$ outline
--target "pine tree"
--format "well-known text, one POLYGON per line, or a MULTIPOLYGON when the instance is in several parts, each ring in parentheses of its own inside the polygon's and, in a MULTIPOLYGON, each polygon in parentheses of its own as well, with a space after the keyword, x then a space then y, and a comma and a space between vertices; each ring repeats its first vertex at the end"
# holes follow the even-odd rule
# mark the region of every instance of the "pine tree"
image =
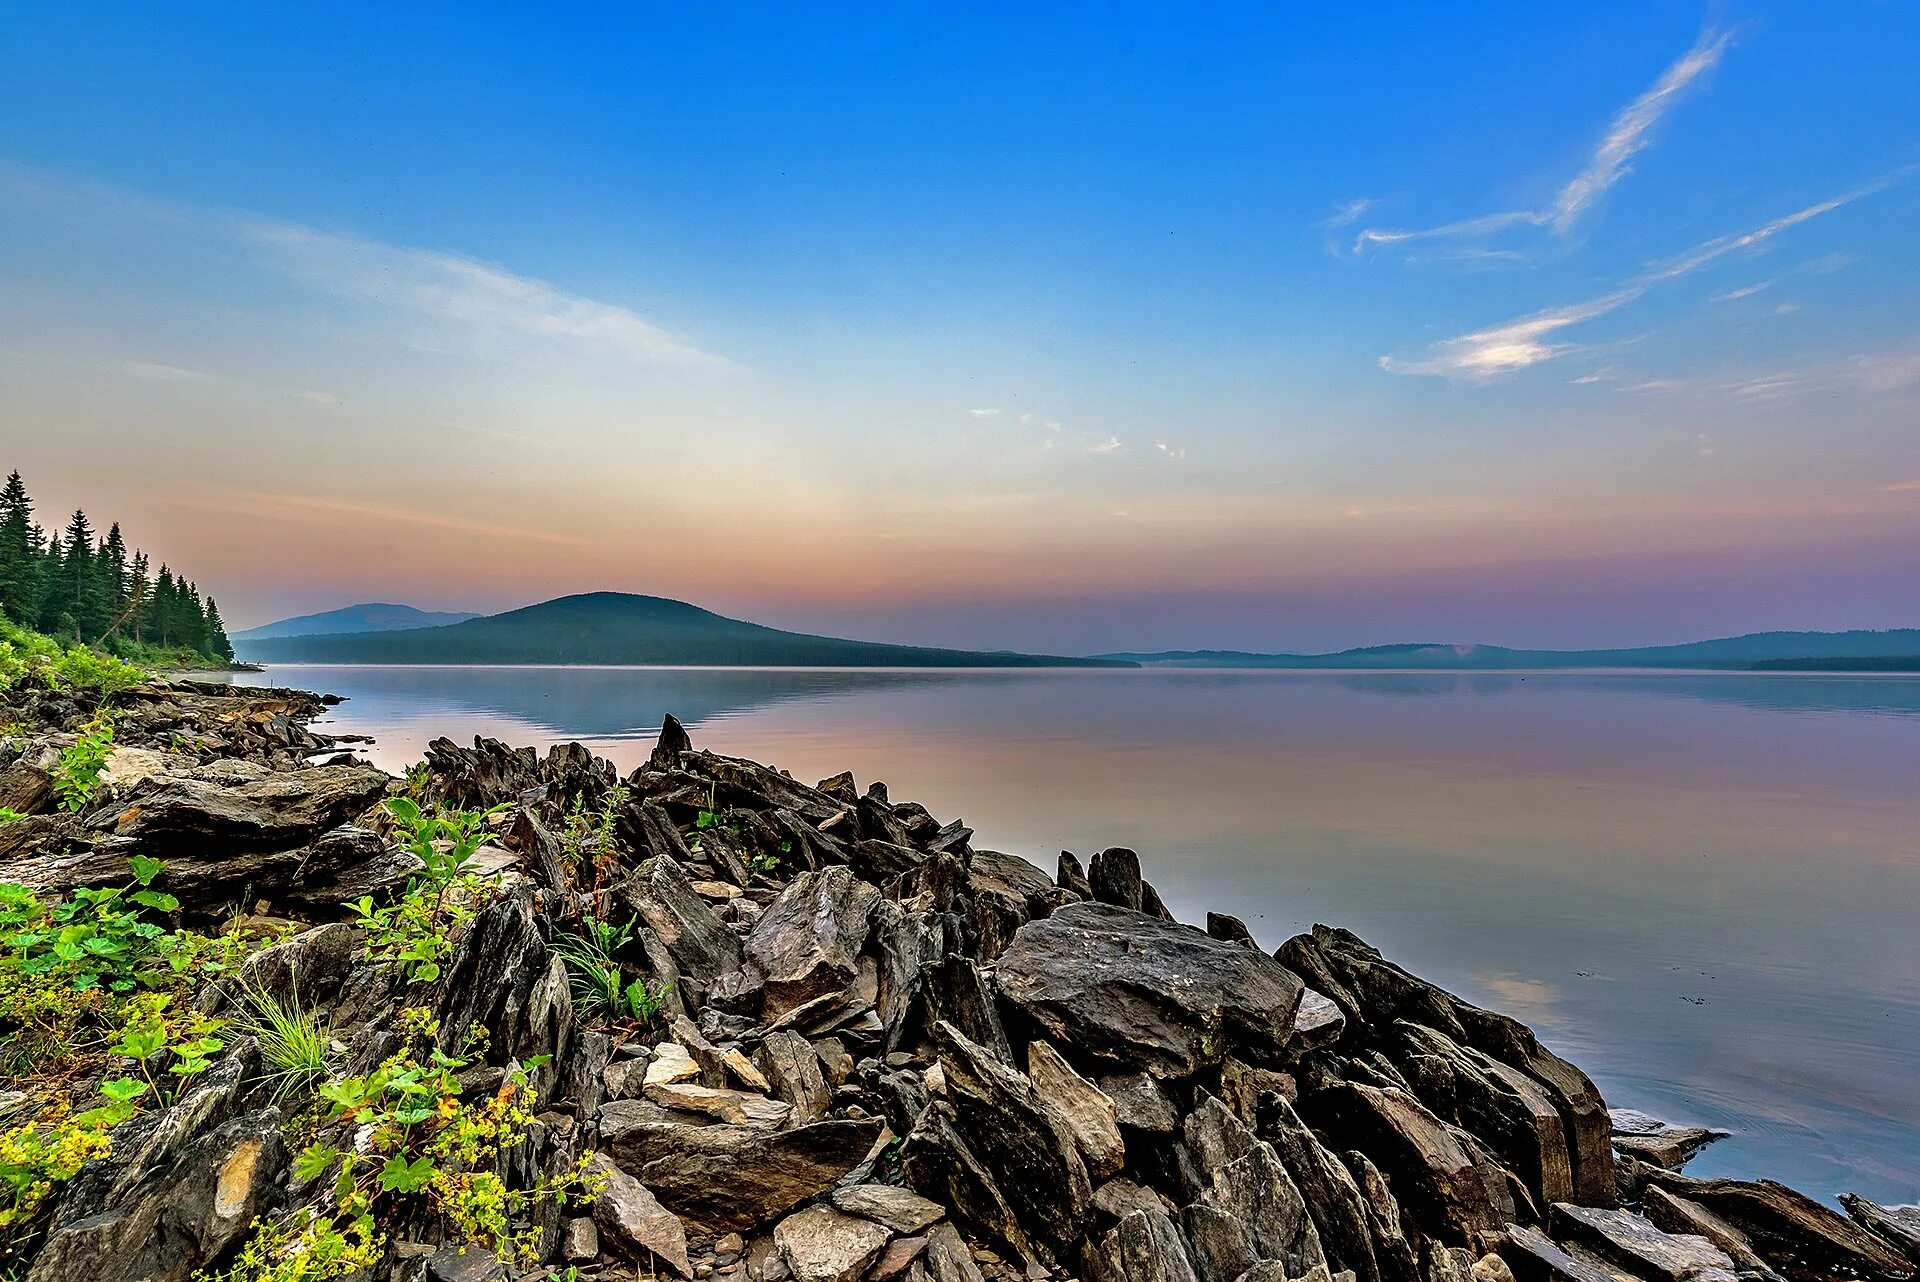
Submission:
POLYGON ((151 620, 152 639, 155 644, 166 646, 173 644, 174 614, 177 606, 175 582, 168 566, 163 562, 154 586, 151 620))
POLYGON ((40 593, 37 538, 31 518, 32 506, 19 471, 9 474, 4 490, 0 490, 0 613, 13 621, 30 625, 37 620, 40 593))
POLYGON ((152 596, 152 583, 148 575, 149 564, 145 553, 136 551, 128 577, 128 600, 129 618, 124 630, 138 643, 143 641, 148 627, 152 596))
POLYGON ((232 662, 234 658, 234 650, 227 636, 215 599, 210 596, 206 600, 205 623, 207 635, 207 644, 204 652, 210 657, 232 662))
POLYGON ((128 552, 119 525, 116 521, 111 526, 107 537, 102 545, 97 563, 98 576, 103 593, 108 626, 118 622, 126 602, 127 592, 128 552))

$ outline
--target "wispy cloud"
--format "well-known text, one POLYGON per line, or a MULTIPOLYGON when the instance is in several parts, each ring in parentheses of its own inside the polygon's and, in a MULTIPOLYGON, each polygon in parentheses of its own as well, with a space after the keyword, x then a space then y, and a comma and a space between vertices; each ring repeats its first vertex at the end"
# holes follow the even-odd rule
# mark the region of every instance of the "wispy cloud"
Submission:
POLYGON ((537 529, 366 501, 281 493, 245 492, 218 499, 178 499, 168 500, 178 506, 326 525, 347 525, 367 523, 417 525, 486 538, 497 538, 562 545, 588 545, 586 538, 556 531, 537 529))
POLYGON ((1356 255, 1372 248, 1391 248, 1425 241, 1482 239, 1520 228, 1539 228, 1559 237, 1569 234, 1581 220, 1632 168, 1632 160, 1650 145, 1657 124, 1721 61, 1729 42, 1729 32, 1708 28, 1693 47, 1665 70, 1656 83, 1617 113, 1581 171, 1561 186, 1547 208, 1500 211, 1420 229, 1366 228, 1357 234, 1351 248, 1356 255))
POLYGON ((1859 353, 1836 359, 1793 366, 1712 376, 1651 378, 1617 384, 1619 392, 1679 396, 1742 404, 1774 402, 1811 394, 1831 394, 1842 391, 1874 395, 1896 392, 1920 385, 1920 336, 1884 352, 1859 353))
POLYGON ((976 408, 967 411, 970 416, 977 419, 988 419, 1000 416, 1004 411, 998 407, 976 408))
POLYGON ((167 201, 108 184, 46 172, 0 158, 0 189, 123 218, 168 226, 246 247, 268 268, 317 290, 492 333, 508 332, 592 344, 642 362, 718 368, 732 363, 624 305, 593 298, 480 259, 441 249, 393 244, 346 232, 326 230, 253 212, 167 201))
POLYGON ((1886 484, 1875 487, 1878 492, 1903 493, 1920 492, 1920 480, 1909 481, 1886 484))
POLYGON ((1370 198, 1358 198, 1341 203, 1332 214, 1322 221, 1321 226, 1325 228, 1334 229, 1348 226, 1358 221, 1374 208, 1377 202, 1370 198))
POLYGON ((1695 273, 1729 256, 1763 251, 1774 237, 1904 179, 1912 170, 1902 170, 1851 191, 1804 208, 1747 231, 1714 238, 1668 259, 1657 261, 1607 294, 1582 302, 1558 306, 1434 344, 1425 357, 1409 360, 1383 355, 1378 363, 1390 373, 1439 376, 1462 381, 1480 381, 1525 369, 1579 349, 1577 344, 1554 338, 1563 331, 1612 312, 1635 301, 1656 288, 1695 273))
POLYGON ((1123 442, 1116 437, 1110 436, 1091 443, 1086 446, 1087 452, 1095 454, 1106 454, 1116 452, 1124 448, 1123 442))
POLYGON ((214 376, 201 371, 164 364, 145 362, 122 362, 118 367, 119 372, 129 377, 162 382, 211 384, 219 381, 214 376))
POLYGON ((266 218, 243 216, 231 220, 241 238, 265 252, 269 262, 288 274, 323 290, 485 329, 582 340, 649 362, 716 366, 728 363, 626 307, 567 292, 546 282, 452 252, 397 245, 266 218))

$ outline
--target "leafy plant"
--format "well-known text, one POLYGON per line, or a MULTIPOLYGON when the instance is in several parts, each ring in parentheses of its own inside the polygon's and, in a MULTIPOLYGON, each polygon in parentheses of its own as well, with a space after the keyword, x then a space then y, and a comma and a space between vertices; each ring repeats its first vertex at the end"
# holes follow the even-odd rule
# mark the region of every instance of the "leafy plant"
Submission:
POLYGON ((13 968, 42 982, 58 980, 79 991, 102 987, 124 994, 144 981, 170 974, 165 943, 168 933, 159 925, 145 919, 142 910, 178 911, 177 899, 150 886, 162 868, 161 862, 137 855, 130 863, 135 885, 123 888, 80 888, 50 905, 18 883, 0 883, 0 947, 10 951, 13 968))
POLYGON ((722 817, 716 806, 717 798, 717 782, 710 783, 709 794, 706 807, 696 811, 695 828, 702 831, 719 825, 722 817))
POLYGON ((669 983, 656 986, 641 978, 628 983, 614 955, 631 941, 634 920, 617 925, 586 915, 584 935, 560 934, 553 941, 553 951, 560 956, 569 971, 575 1007, 586 1015, 607 1020, 634 1019, 645 1025, 655 1020, 673 986, 669 983))
POLYGON ((0 826, 19 821, 26 817, 23 813, 8 807, 0 807, 0 826))
POLYGON ((150 992, 129 1000, 123 1009, 123 1023, 118 1041, 111 1047, 112 1052, 134 1060, 143 1078, 159 1097, 169 1098, 154 1079, 154 1067, 164 1064, 166 1073, 181 1079, 170 1098, 177 1099, 187 1080, 210 1069, 212 1057, 225 1047, 226 1041, 218 1035, 225 1022, 192 1009, 180 1014, 171 1012, 172 994, 150 992))
POLYGON ((54 787, 64 809, 74 811, 84 808, 95 790, 113 745, 113 723, 110 711, 102 706, 81 729, 74 743, 63 751, 54 771, 54 787))
POLYGON ((326 1078, 329 1068, 328 1032, 315 1013, 301 1006, 296 991, 286 1001, 265 992, 247 991, 244 996, 250 1011, 236 1026, 256 1039, 262 1058, 271 1070, 262 1076, 274 1085, 273 1098, 279 1102, 326 1078))
POLYGON ((451 929, 474 916, 492 888, 492 880, 470 872, 468 867, 486 837, 486 820, 504 807, 478 812, 443 810, 429 814, 409 797, 390 797, 385 804, 405 847, 422 862, 423 871, 412 878, 396 902, 379 907, 369 895, 347 906, 356 913, 356 924, 368 934, 370 955, 403 962, 409 982, 430 983, 441 974, 441 962, 452 952, 451 929))
POLYGON ((37 1234, 39 1216, 57 1187, 74 1176, 89 1161, 106 1155, 111 1150, 110 1130, 139 1111, 133 1101, 148 1090, 145 1083, 123 1078, 102 1083, 100 1090, 106 1102, 97 1108, 73 1115, 70 1102, 62 1098, 48 1105, 32 1121, 0 1132, 0 1273, 11 1276, 13 1263, 37 1234))

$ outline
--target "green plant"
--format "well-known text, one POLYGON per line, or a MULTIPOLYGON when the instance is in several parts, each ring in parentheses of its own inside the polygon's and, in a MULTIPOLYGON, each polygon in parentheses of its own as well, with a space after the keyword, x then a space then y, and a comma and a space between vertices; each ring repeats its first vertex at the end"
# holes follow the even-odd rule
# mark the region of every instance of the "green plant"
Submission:
POLYGON ((718 825, 721 821, 721 815, 717 808, 717 782, 710 784, 707 806, 696 812, 695 826, 697 830, 705 830, 718 825))
POLYGON ((403 783, 406 795, 417 802, 424 800, 431 776, 429 764, 424 759, 409 765, 404 772, 403 783))
POLYGON ((149 1088, 141 1082, 123 1078, 100 1084, 105 1103, 96 1108, 74 1115, 66 1098, 49 1103, 32 1121, 0 1132, 0 1273, 11 1276, 14 1263, 37 1233, 39 1216, 56 1187, 75 1176, 88 1161, 107 1155, 111 1148, 110 1131, 139 1111, 134 1101, 149 1088))
POLYGON ((168 1098, 153 1077, 153 1067, 165 1063, 165 1072, 180 1079, 171 1098, 177 1099, 189 1079, 210 1069, 212 1056, 224 1048, 227 1042, 218 1035, 226 1022, 190 1009, 181 1013, 171 1012, 172 994, 147 992, 130 999, 123 1008, 119 1039, 111 1046, 112 1053, 133 1059, 144 1079, 160 1098, 168 1098))
MULTIPOLYGON (((496 1171, 500 1152, 521 1142, 532 1119, 523 1071, 515 1070, 494 1094, 480 1101, 463 1101, 458 1074, 470 1061, 446 1054, 433 1044, 440 1027, 425 1010, 414 1008, 402 1012, 403 1047, 369 1074, 326 1083, 318 1091, 328 1107, 327 1125, 352 1128, 356 1138, 349 1147, 316 1140, 300 1152, 294 1177, 307 1184, 333 1176, 329 1193, 335 1212, 332 1230, 303 1229, 316 1242, 332 1243, 337 1235, 369 1246, 385 1243, 373 1219, 377 1211, 401 1212, 419 1206, 446 1218, 461 1238, 496 1254, 510 1270, 538 1261, 540 1229, 514 1227, 542 1199, 563 1206, 573 1199, 591 1200, 604 1184, 580 1164, 563 1176, 528 1189, 512 1189, 496 1171)), ((282 1276, 256 1272, 231 1276, 253 1282, 282 1276)), ((315 1273, 285 1275, 299 1278, 340 1276, 315 1273)))
POLYGON ((249 1014, 235 1023, 237 1027, 255 1038, 262 1058, 271 1070, 262 1076, 274 1085, 273 1098, 278 1102, 326 1078, 329 1068, 328 1032, 315 1013, 301 1006, 296 990, 286 1001, 265 992, 245 991, 249 1014))
POLYGON ((669 984, 654 985, 642 978, 627 982, 614 955, 631 940, 634 920, 618 925, 586 915, 584 935, 560 934, 553 940, 553 949, 569 970, 575 1008, 591 1018, 614 1020, 631 1018, 643 1024, 651 1023, 657 1016, 673 986, 669 984))
POLYGON ((0 826, 22 820, 26 817, 22 812, 6 807, 0 807, 0 826))
POLYGON ((81 728, 73 744, 62 752, 54 772, 54 787, 64 810, 75 811, 84 808, 93 794, 111 751, 113 742, 113 723, 111 713, 103 706, 81 728))
POLYGON ((159 861, 137 856, 129 862, 135 883, 127 888, 76 888, 65 898, 48 904, 22 885, 0 882, 0 947, 11 952, 11 966, 21 974, 42 981, 59 980, 79 992, 103 986, 118 994, 171 973, 167 931, 143 917, 143 908, 172 913, 180 906, 175 898, 150 886, 163 867, 159 861))
POLYGON ((409 797, 391 797, 385 804, 403 846, 421 860, 423 871, 413 877, 397 900, 381 907, 368 895, 346 906, 356 912, 356 924, 368 934, 369 955, 403 962, 409 982, 431 982, 441 975, 441 963, 452 950, 451 929, 474 916, 491 891, 493 880, 470 872, 468 866, 485 840, 487 819, 505 807, 479 812, 439 810, 430 815, 409 797))
POLYGON ((196 1282, 322 1282, 353 1277, 374 1269, 383 1257, 386 1236, 377 1232, 371 1214, 362 1213, 342 1221, 306 1208, 277 1220, 255 1219, 252 1233, 228 1269, 216 1273, 204 1271, 196 1276, 196 1282))

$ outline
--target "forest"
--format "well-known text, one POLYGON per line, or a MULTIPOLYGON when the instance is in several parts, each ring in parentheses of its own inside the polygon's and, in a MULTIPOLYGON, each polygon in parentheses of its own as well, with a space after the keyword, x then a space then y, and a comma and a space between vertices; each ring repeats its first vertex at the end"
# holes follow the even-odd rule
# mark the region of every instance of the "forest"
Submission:
POLYGON ((163 563, 155 570, 145 552, 129 547, 116 521, 102 538, 84 511, 76 510, 62 528, 48 533, 35 522, 33 504, 20 473, 14 470, 0 493, 0 614, 13 623, 73 643, 94 646, 130 661, 158 665, 196 659, 210 663, 230 662, 234 655, 213 597, 203 599, 194 581, 163 563))

